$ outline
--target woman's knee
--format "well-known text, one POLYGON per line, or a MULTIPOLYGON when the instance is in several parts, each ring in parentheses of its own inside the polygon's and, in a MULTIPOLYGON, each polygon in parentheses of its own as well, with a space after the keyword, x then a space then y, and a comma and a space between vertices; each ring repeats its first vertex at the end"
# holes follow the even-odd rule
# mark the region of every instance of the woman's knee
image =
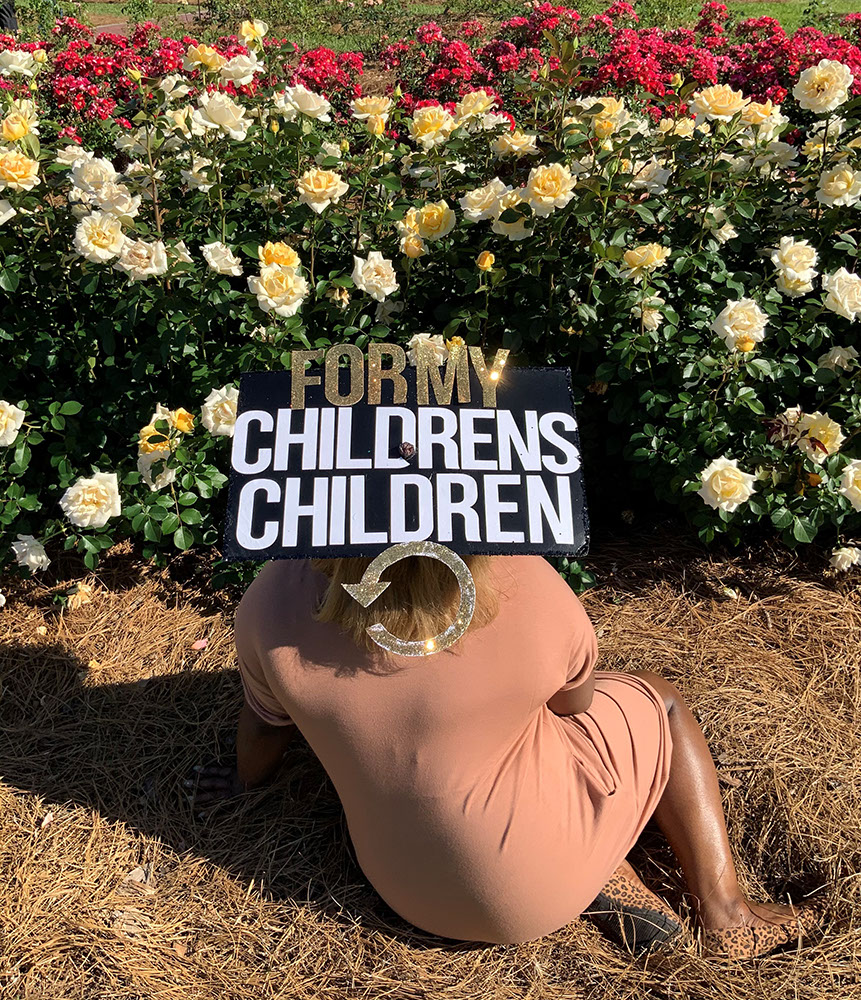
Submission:
POLYGON ((655 672, 647 670, 635 670, 631 673, 647 683, 658 693, 663 700, 668 713, 678 704, 684 704, 681 694, 674 684, 655 672))

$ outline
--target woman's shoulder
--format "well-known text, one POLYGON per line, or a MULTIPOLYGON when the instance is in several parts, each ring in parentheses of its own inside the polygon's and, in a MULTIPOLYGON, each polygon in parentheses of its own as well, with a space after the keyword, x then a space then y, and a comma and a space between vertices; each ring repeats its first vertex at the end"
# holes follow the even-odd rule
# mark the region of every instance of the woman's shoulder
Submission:
POLYGON ((570 622, 585 617, 585 612, 578 598, 553 565, 540 555, 525 555, 521 556, 499 557, 499 591, 501 598, 510 595, 522 610, 533 609, 542 614, 548 612, 557 615, 570 622))
POLYGON ((313 573, 309 560, 272 560, 263 566, 243 595, 236 612, 236 625, 241 628, 240 623, 254 621, 260 622, 284 619, 298 604, 297 597, 307 592, 313 573))

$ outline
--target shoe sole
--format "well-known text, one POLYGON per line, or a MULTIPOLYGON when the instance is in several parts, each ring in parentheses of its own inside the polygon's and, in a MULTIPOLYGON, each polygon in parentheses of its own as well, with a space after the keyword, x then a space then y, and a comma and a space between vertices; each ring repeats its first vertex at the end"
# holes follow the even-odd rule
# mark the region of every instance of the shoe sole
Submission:
POLYGON ((682 928, 681 924, 660 911, 619 903, 601 892, 582 914, 594 922, 613 940, 634 952, 641 952, 666 943, 678 935, 682 928))

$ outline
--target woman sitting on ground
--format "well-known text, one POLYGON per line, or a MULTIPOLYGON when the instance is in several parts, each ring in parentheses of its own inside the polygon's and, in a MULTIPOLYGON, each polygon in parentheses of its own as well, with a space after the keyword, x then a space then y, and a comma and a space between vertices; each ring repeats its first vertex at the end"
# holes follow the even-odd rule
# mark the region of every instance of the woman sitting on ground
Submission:
POLYGON ((237 771, 207 767, 198 772, 196 802, 204 804, 260 785, 272 776, 298 729, 326 769, 342 802, 358 864, 381 897, 407 922, 441 937, 489 943, 524 943, 555 931, 585 912, 635 949, 666 940, 680 929, 679 916, 643 886, 625 859, 648 820, 654 816, 680 862, 708 953, 742 957, 758 955, 797 940, 817 923, 818 908, 750 902, 740 891, 728 841, 715 769, 701 730, 675 687, 655 673, 595 671, 597 637, 579 601, 550 565, 538 556, 467 557, 477 588, 476 614, 466 634, 451 648, 426 657, 397 657, 371 642, 365 630, 377 621, 401 639, 438 635, 452 620, 459 601, 458 581, 442 563, 429 558, 405 558, 384 574, 392 585, 366 610, 340 586, 360 580, 369 559, 269 562, 247 591, 236 614, 236 642, 245 695, 237 737, 237 771))

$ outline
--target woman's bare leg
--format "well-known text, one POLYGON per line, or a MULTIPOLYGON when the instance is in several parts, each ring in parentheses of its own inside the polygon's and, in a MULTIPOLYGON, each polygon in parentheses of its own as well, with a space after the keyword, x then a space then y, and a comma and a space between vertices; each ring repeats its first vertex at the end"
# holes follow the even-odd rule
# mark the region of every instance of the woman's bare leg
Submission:
POLYGON ((740 891, 728 839, 716 770, 702 731, 677 689, 669 681, 649 671, 632 671, 658 692, 667 707, 673 747, 669 781, 654 814, 654 818, 667 838, 680 863, 700 922, 705 929, 750 925, 782 923, 791 919, 795 911, 789 906, 750 903, 740 891))

